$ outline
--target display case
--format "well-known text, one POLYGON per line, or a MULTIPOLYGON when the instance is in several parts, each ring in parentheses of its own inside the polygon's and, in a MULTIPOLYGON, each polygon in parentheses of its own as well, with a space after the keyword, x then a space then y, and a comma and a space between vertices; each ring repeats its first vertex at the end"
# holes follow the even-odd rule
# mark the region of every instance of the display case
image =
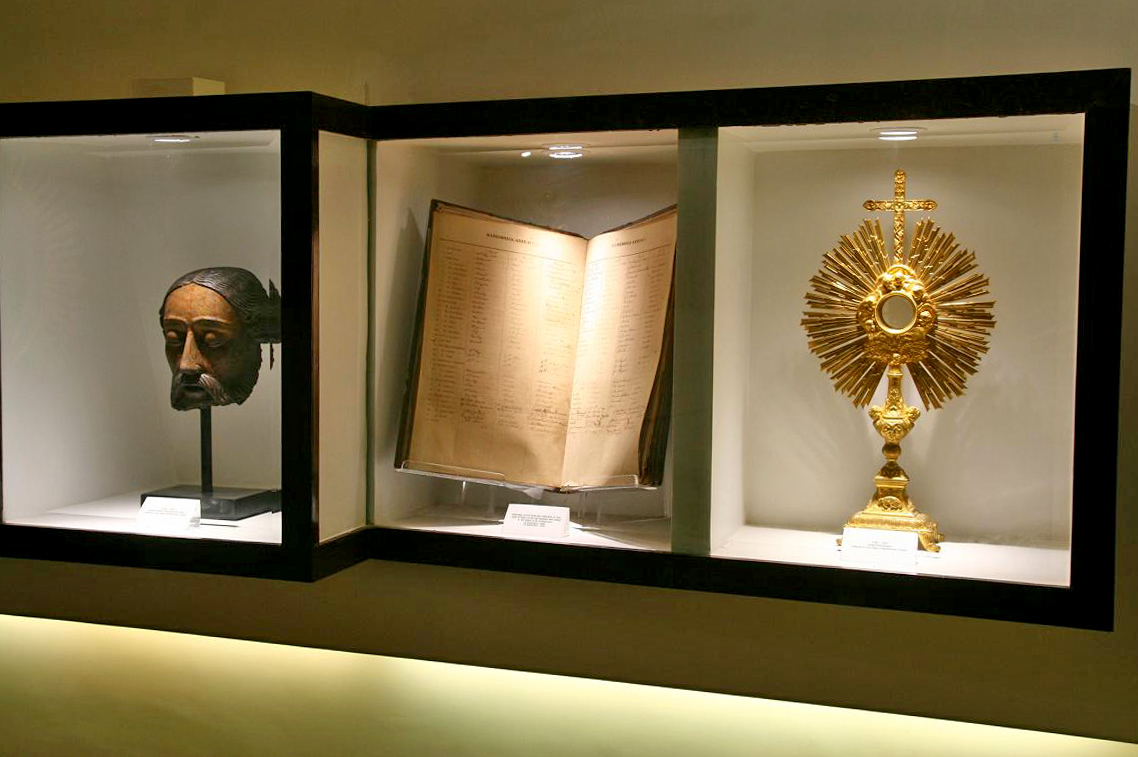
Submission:
MULTIPOLYGON (((785 598, 1107 629, 1113 624, 1114 520, 1129 71, 1101 71, 927 81, 384 108, 375 109, 377 211, 376 492, 377 556, 785 598), (409 386, 399 354, 412 351, 412 319, 431 198, 438 198, 552 226, 603 229, 644 209, 676 200, 679 210, 675 265, 674 348, 668 476, 658 492, 548 494, 410 478, 392 465, 401 393, 409 386), (936 538, 893 548, 844 530, 869 500, 897 491, 882 481, 882 441, 866 411, 835 390, 803 327, 814 277, 827 271, 823 256, 876 217, 885 256, 892 246, 893 200, 935 199, 936 211, 909 209, 899 227, 904 238, 932 240, 933 227, 916 225, 927 215, 957 249, 975 252, 975 268, 929 286, 930 300, 942 308, 940 333, 969 332, 971 359, 923 358, 940 377, 915 384, 904 360, 899 388, 924 413, 901 444, 910 500, 929 515, 936 538), (570 535, 519 537, 502 522, 506 503, 569 505, 570 535), (585 147, 579 161, 551 161, 543 150, 566 143, 585 147), (967 324, 979 301, 993 302, 994 325, 967 324), (653 151, 658 160, 651 169, 620 145, 653 151), (900 128, 913 141, 881 140, 900 128)), ((884 363, 875 390, 857 404, 886 406, 884 363)))
POLYGON ((366 478, 367 149, 365 108, 308 94, 0 105, 0 331, 3 467, 1 547, 5 555, 308 579, 362 557, 366 478))
MULTIPOLYGON (((825 254, 874 214, 889 231, 893 214, 866 212, 864 200, 893 198, 896 168, 904 167, 908 198, 935 198, 936 209, 906 211, 904 247, 912 246, 917 216, 926 216, 976 256, 976 268, 957 277, 985 276, 989 282, 974 300, 992 302, 993 327, 979 326, 969 333, 987 339, 961 395, 943 399, 941 408, 921 402, 910 372, 904 372, 902 397, 922 412, 900 446, 912 502, 935 519, 945 540, 915 551, 912 573, 1069 588, 1074 485, 1076 366, 1078 351, 1080 241, 1085 115, 1080 113, 780 127, 721 128, 717 166, 722 198, 716 258, 749 281, 717 280, 716 313, 749 326, 716 343, 715 371, 726 404, 747 408, 742 415, 716 423, 712 463, 716 481, 733 496, 713 496, 710 552, 716 556, 818 565, 882 567, 871 553, 855 559, 832 538, 873 493, 882 442, 864 408, 857 408, 822 370, 799 323, 812 307, 804 298, 825 254), (917 132, 912 141, 881 141, 880 130, 917 132)), ((871 406, 884 406, 886 380, 877 373, 871 406)), ((1084 319, 1099 321, 1087 308, 1102 296, 1084 299, 1084 319)), ((1109 253, 1087 251, 1094 269, 1109 253)), ((1087 383, 1101 389, 1102 375, 1087 383)))
POLYGON ((447 104, 364 107, 307 94, 0 106, 0 388, 3 465, 2 554, 309 579, 366 557, 1099 629, 1112 628, 1129 70, 1110 70, 958 79, 447 104), (213 359, 192 310, 210 301, 251 334, 262 363, 247 401, 178 383, 213 359), (199 273, 214 268, 247 270, 256 284, 252 305, 199 273), (246 506, 213 493, 229 486, 270 493, 246 506), (202 510, 161 503, 179 492, 202 510), (885 303, 910 307, 896 324, 885 303))
MULTIPOLYGON (((433 201, 441 201, 505 219, 523 219, 535 235, 554 229, 587 239, 676 205, 678 133, 674 129, 378 140, 375 165, 376 209, 375 323, 377 379, 374 398, 376 417, 374 523, 385 527, 442 533, 495 536, 501 534, 506 509, 513 503, 570 510, 568 533, 557 536, 557 543, 665 551, 670 548, 671 470, 668 466, 651 482, 633 475, 596 479, 570 491, 509 477, 503 470, 519 452, 483 455, 464 467, 440 465, 438 448, 398 457, 400 440, 413 433, 412 403, 408 402, 408 356, 420 354, 423 344, 443 338, 416 329, 416 314, 425 303, 424 277, 434 269, 423 265, 433 201)), ((469 286, 462 312, 451 327, 463 378, 436 377, 437 391, 453 396, 455 410, 444 423, 479 440, 476 444, 510 444, 499 428, 525 426, 513 436, 519 449, 566 443, 548 427, 533 399, 564 351, 558 339, 577 341, 578 323, 565 314, 563 324, 550 325, 540 314, 551 304, 540 299, 556 284, 533 272, 553 264, 550 259, 515 251, 499 232, 484 246, 465 246, 455 253, 473 261, 468 272, 459 256, 446 272, 448 286, 469 286), (462 382, 471 375, 486 376, 485 403, 462 382), (518 333, 535 319, 548 325, 543 334, 518 333), (517 398, 520 420, 507 419, 508 395, 517 398), (524 365, 511 377, 495 370, 510 361, 524 365), (469 419, 474 404, 489 406, 488 412, 469 419), (527 310, 512 322, 506 309, 520 312, 532 304, 536 316, 527 310), (486 307, 477 305, 482 289, 491 292, 486 307)), ((557 308, 579 310, 582 324, 592 312, 577 291, 557 308)), ((669 283, 661 276, 654 283, 658 303, 665 303, 669 283)), ((607 339, 616 326, 612 318, 593 329, 607 339)), ((430 262, 437 268, 445 264, 440 250, 430 262)), ((640 432, 641 408, 632 432, 640 432)), ((565 361, 585 362, 574 352, 565 361)), ((571 424, 561 417, 560 432, 571 424)), ((649 338, 659 348, 660 335, 649 338)))

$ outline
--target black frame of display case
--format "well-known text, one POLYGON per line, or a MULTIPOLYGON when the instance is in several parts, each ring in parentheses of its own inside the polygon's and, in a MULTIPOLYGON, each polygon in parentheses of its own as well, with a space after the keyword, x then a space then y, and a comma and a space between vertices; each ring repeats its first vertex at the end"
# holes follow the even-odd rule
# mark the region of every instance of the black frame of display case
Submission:
POLYGON ((0 138, 179 133, 203 131, 279 130, 281 147, 281 290, 287 294, 282 313, 282 333, 286 347, 281 356, 282 544, 276 545, 0 524, 0 555, 8 556, 310 581, 367 558, 369 540, 363 531, 318 544, 316 403, 316 314, 313 307, 317 250, 319 180, 318 134, 323 131, 367 138, 367 107, 310 93, 283 93, 91 101, 0 104, 0 138))
MULTIPOLYGON (((675 128, 692 135, 712 135, 717 127, 866 122, 1075 113, 1084 113, 1083 175, 1080 243, 1070 575, 1069 588, 668 553, 551 544, 379 527, 374 555, 378 558, 705 591, 1107 630, 1114 624, 1115 524, 1122 285, 1130 82, 1130 69, 1106 70, 855 84, 377 107, 372 110, 371 137, 382 140, 675 128)), ((677 310, 714 301, 714 276, 705 271, 685 280, 683 275, 685 249, 677 250, 677 310)), ((712 340, 684 334, 677 318, 676 372, 712 364, 712 340)), ((710 415, 705 423, 692 425, 703 438, 685 440, 688 449, 711 448, 710 415)))
MULTIPOLYGON (((0 137, 157 133, 217 130, 280 129, 282 150, 282 290, 289 294, 282 325, 289 345, 282 362, 282 446, 284 505, 283 542, 280 546, 0 525, 0 555, 279 578, 311 580, 367 558, 456 566, 692 590, 1107 630, 1114 623, 1115 523, 1122 287, 1130 70, 1107 70, 894 82, 368 107, 307 93, 0 105, 0 137), (380 527, 367 528, 323 544, 317 544, 314 317, 312 296, 318 209, 317 135, 320 130, 377 140, 676 128, 709 136, 718 127, 1034 115, 1052 113, 1085 113, 1077 343, 1070 580, 1069 588, 733 559, 699 555, 575 546, 380 527), (1088 250, 1095 250, 1094 276, 1089 271, 1088 250)), ((712 361, 712 339, 685 333, 677 323, 677 374, 712 361)), ((705 270, 689 280, 677 277, 677 310, 714 302, 714 278, 705 270)), ((683 427, 688 447, 711 450, 711 427, 709 422, 683 427)), ((685 263, 681 247, 676 270, 685 263)))

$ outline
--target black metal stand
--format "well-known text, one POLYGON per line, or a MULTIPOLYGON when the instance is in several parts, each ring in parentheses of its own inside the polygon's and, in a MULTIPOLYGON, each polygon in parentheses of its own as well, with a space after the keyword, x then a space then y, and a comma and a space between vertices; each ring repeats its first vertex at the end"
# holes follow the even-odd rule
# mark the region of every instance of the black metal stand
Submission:
POLYGON ((201 482, 199 486, 189 485, 179 485, 144 493, 141 497, 142 503, 150 496, 200 500, 201 506, 202 519, 227 520, 239 520, 263 513, 280 511, 281 490, 260 490, 225 487, 215 489, 213 485, 212 454, 212 430, 211 407, 200 408, 200 436, 201 482))
POLYGON ((201 489, 204 494, 212 493, 213 489, 212 462, 212 440, 211 407, 207 406, 200 409, 200 447, 201 469, 201 489))

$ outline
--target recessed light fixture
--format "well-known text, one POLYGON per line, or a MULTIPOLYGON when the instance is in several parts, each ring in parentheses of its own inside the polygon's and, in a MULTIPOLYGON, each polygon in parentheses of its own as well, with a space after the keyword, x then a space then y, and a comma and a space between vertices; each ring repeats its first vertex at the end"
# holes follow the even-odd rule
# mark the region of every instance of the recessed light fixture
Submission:
POLYGON ((174 134, 160 135, 151 137, 152 143, 165 144, 182 144, 189 143, 198 138, 197 136, 174 134))
POLYGON ((584 145, 578 144, 551 144, 544 147, 551 152, 574 151, 580 151, 584 149, 584 145))
POLYGON ((549 152, 549 158, 560 159, 575 159, 583 156, 583 152, 579 150, 571 150, 563 149, 549 152))
POLYGON ((909 141, 917 139, 919 135, 924 129, 921 127, 883 127, 872 129, 879 140, 888 141, 909 141))
POLYGON ((531 156, 533 151, 527 150, 520 152, 520 156, 523 158, 527 158, 531 156))

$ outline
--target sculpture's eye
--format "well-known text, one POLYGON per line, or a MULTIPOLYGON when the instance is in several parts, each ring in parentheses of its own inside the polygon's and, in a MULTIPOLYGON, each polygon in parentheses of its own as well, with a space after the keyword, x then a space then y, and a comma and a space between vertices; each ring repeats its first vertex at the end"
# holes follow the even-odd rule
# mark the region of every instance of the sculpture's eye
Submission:
POLYGON ((218 332, 210 331, 206 331, 202 336, 201 340, 203 345, 207 348, 214 349, 223 346, 228 340, 226 336, 218 332))
POLYGON ((184 340, 184 333, 173 330, 165 330, 164 334, 167 344, 181 344, 184 340))

